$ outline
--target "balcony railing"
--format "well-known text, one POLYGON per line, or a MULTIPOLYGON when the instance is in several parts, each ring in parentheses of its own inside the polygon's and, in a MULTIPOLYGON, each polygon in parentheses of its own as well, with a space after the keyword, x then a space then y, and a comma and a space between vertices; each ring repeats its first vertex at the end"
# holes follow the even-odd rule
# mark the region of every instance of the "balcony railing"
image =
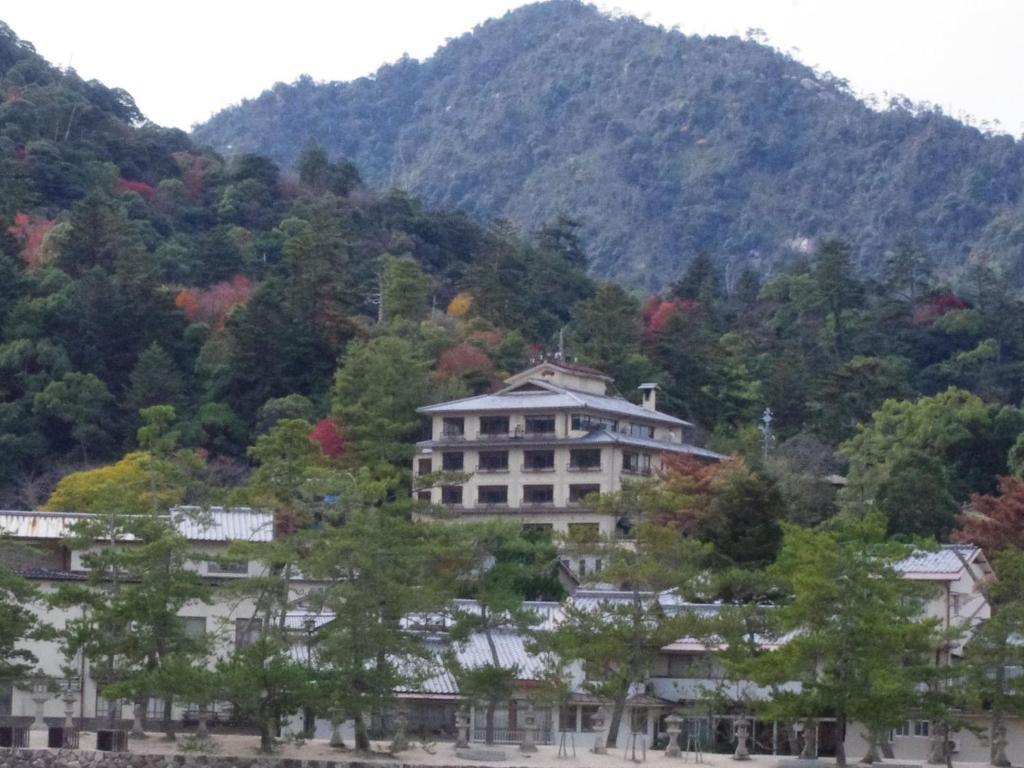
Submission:
POLYGON ((555 472, 555 467, 553 463, 549 465, 537 466, 533 466, 525 464, 522 465, 522 473, 536 473, 555 472))
POLYGON ((639 467, 630 467, 624 466, 621 471, 626 474, 641 476, 650 476, 653 470, 649 467, 645 468, 639 467))
POLYGON ((570 462, 568 465, 568 471, 573 472, 599 472, 603 469, 600 464, 595 465, 585 464, 574 464, 570 462))

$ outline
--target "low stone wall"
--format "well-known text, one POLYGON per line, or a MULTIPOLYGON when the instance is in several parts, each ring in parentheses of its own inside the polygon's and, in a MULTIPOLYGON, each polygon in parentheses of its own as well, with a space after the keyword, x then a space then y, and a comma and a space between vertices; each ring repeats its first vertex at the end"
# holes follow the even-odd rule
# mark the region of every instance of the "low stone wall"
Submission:
MULTIPOLYGON (((359 761, 300 760, 292 758, 223 756, 198 754, 172 754, 110 753, 86 750, 11 749, 0 748, 0 768, 417 768, 397 761, 359 761)), ((430 766, 430 768, 444 768, 441 766, 430 766)))

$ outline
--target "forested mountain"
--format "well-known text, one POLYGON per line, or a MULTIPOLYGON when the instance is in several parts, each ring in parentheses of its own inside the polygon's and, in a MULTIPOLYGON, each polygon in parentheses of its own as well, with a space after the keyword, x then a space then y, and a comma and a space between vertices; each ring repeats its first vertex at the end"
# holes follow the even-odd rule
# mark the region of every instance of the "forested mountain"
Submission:
POLYGON ((730 280, 710 253, 698 254, 667 290, 646 297, 586 276, 591 257, 572 220, 557 216, 526 236, 505 220, 484 227, 464 212, 432 209, 403 192, 374 192, 354 165, 309 147, 289 173, 261 155, 222 156, 196 147, 187 135, 146 123, 127 94, 52 67, 5 26, 0 26, 0 495, 0 505, 31 507, 43 502, 58 478, 82 467, 108 465, 111 473, 139 471, 131 450, 177 443, 197 465, 202 488, 231 489, 264 464, 285 459, 268 430, 280 422, 292 439, 308 437, 351 471, 383 478, 390 495, 407 490, 420 404, 491 390, 507 375, 563 344, 571 358, 608 372, 626 397, 644 380, 662 384, 661 407, 701 426, 691 438, 748 457, 759 491, 738 507, 755 521, 815 523, 835 510, 822 477, 837 470, 850 475, 844 503, 855 509, 870 501, 888 515, 891 532, 945 535, 959 506, 973 493, 994 491, 999 474, 1024 471, 1024 302, 997 270, 978 263, 954 286, 929 270, 925 251, 895 243, 878 280, 858 273, 852 242, 826 239, 766 280, 748 268, 730 280), (766 407, 775 413, 767 436, 756 428, 766 407))
POLYGON ((879 275, 885 254, 904 238, 925 251, 943 275, 959 274, 967 263, 981 261, 1007 270, 1016 286, 1024 282, 1024 212, 1021 208, 1023 147, 1006 135, 993 136, 902 100, 879 112, 856 100, 842 80, 819 74, 779 52, 749 40, 689 36, 649 26, 633 18, 611 18, 573 0, 555 0, 518 9, 448 43, 426 62, 404 59, 354 82, 277 84, 261 96, 227 109, 194 130, 197 139, 225 152, 260 152, 289 167, 311 141, 356 164, 372 184, 408 188, 431 204, 458 207, 482 218, 506 217, 529 230, 565 211, 580 220, 593 274, 649 289, 667 286, 697 253, 707 251, 731 279, 749 264, 764 275, 805 252, 819 238, 838 235, 852 243, 855 264, 863 274, 879 275))

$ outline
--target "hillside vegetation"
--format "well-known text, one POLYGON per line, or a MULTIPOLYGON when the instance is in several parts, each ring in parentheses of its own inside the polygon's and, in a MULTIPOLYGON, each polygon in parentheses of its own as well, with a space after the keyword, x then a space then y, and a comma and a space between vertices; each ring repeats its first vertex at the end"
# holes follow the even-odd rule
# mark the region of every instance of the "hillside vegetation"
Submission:
POLYGON ((731 279, 710 254, 698 254, 667 290, 644 297, 586 275, 590 255, 572 219, 557 216, 526 236, 505 220, 484 227, 464 212, 429 208, 403 192, 374 192, 354 165, 309 147, 289 174, 261 155, 222 156, 196 147, 188 136, 147 123, 126 94, 50 66, 5 26, 0 31, 0 361, 0 504, 30 508, 42 503, 59 478, 84 467, 109 465, 96 477, 131 470, 135 450, 179 444, 194 465, 185 500, 210 501, 198 488, 214 488, 222 501, 270 460, 275 448, 255 449, 281 423, 351 471, 382 478, 389 495, 403 496, 421 424, 414 409, 421 404, 493 390, 503 378, 563 344, 571 358, 609 372, 627 398, 646 380, 661 384, 660 407, 700 425, 688 438, 745 456, 752 469, 748 524, 815 523, 835 512, 833 494, 821 478, 838 470, 850 476, 842 503, 855 510, 870 502, 886 514, 891 532, 945 536, 962 501, 997 489, 997 474, 1024 473, 1024 303, 998 271, 978 263, 956 287, 929 269, 925 252, 902 243, 883 260, 881 280, 859 275, 852 244, 829 238, 766 280, 748 268, 731 279), (756 428, 767 407, 775 412, 767 437, 756 428))
POLYGON ((668 285, 697 253, 707 251, 731 280, 748 264, 764 275, 811 248, 816 239, 836 235, 853 243, 855 265, 865 274, 879 275, 887 251, 903 238, 924 249, 943 275, 960 274, 967 263, 981 261, 1008 271, 1015 285, 1024 281, 1024 215, 1020 209, 1024 149, 1009 136, 989 136, 941 114, 898 101, 878 112, 858 101, 840 79, 820 75, 783 54, 747 39, 686 36, 626 18, 610 18, 574 0, 555 0, 518 9, 450 42, 422 64, 406 58, 354 82, 277 84, 261 96, 227 109, 194 130, 197 139, 225 152, 259 152, 288 167, 311 141, 357 164, 371 184, 407 188, 434 205, 460 208, 482 218, 506 217, 530 230, 564 212, 580 220, 593 274, 650 289, 668 285))

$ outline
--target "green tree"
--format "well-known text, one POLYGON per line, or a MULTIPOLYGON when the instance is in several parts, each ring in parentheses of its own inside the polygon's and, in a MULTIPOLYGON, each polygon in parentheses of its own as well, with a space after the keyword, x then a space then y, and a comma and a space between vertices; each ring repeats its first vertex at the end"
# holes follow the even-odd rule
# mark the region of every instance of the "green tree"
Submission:
POLYGON ((502 663, 496 642, 502 632, 527 633, 539 620, 535 613, 524 607, 524 600, 558 597, 562 590, 553 576, 557 553, 550 540, 527 537, 521 529, 500 522, 460 527, 461 540, 457 544, 458 550, 469 553, 466 583, 461 591, 462 596, 472 598, 475 602, 472 609, 455 609, 451 639, 456 642, 464 641, 475 634, 485 638, 490 658, 483 664, 461 665, 454 654, 450 654, 448 663, 459 685, 460 692, 469 699, 485 707, 485 742, 494 743, 494 718, 498 706, 511 699, 520 669, 502 663))
POLYGON ((586 675, 586 687, 595 695, 612 702, 607 747, 614 748, 631 686, 645 683, 650 675, 658 649, 685 634, 686 616, 665 614, 657 598, 661 590, 677 590, 680 596, 696 581, 709 552, 707 545, 684 537, 676 530, 659 523, 680 503, 678 497, 653 483, 636 483, 616 493, 600 495, 592 501, 596 508, 619 519, 632 520, 632 539, 628 544, 612 539, 593 542, 569 540, 568 545, 581 551, 599 555, 603 560, 602 580, 620 587, 630 593, 626 599, 601 601, 595 606, 567 603, 564 619, 545 640, 565 664, 580 660, 586 675))
POLYGON ((329 523, 319 530, 303 563, 303 571, 324 583, 315 603, 333 612, 334 618, 318 632, 316 643, 317 690, 324 709, 336 722, 349 717, 355 721, 357 749, 370 749, 367 727, 370 716, 384 714, 393 703, 396 689, 414 685, 437 667, 437 660, 423 643, 412 618, 442 611, 454 593, 457 557, 448 543, 451 528, 413 523, 403 505, 385 504, 386 485, 372 480, 364 470, 342 489, 330 506, 329 523))
POLYGON ((848 723, 854 720, 865 723, 875 746, 884 732, 903 719, 931 668, 931 653, 938 643, 937 620, 922 618, 923 598, 919 585, 904 578, 893 566, 911 552, 910 547, 885 540, 885 521, 875 513, 857 522, 845 522, 829 530, 813 530, 787 525, 781 552, 768 573, 779 581, 790 595, 774 612, 776 634, 787 637, 778 649, 766 657, 762 680, 777 680, 780 676, 801 682, 801 690, 787 698, 836 716, 837 764, 846 765, 844 742, 848 723))
POLYGON ((346 434, 353 442, 352 458, 377 466, 389 464, 405 469, 412 457, 413 445, 420 423, 415 409, 430 401, 431 383, 429 378, 430 364, 424 360, 411 342, 405 338, 382 336, 363 343, 351 343, 337 373, 332 394, 332 414, 341 421, 346 434))
POLYGON ((893 459, 888 475, 879 485, 875 506, 886 516, 888 535, 930 537, 943 541, 953 527, 959 507, 953 496, 947 468, 934 456, 920 450, 911 450, 893 459))
POLYGON ((185 391, 185 387, 182 375, 176 364, 159 343, 153 342, 140 354, 130 376, 130 388, 126 396, 125 403, 129 411, 134 412, 149 406, 160 405, 180 406, 185 391))
POLYGON ((88 460, 90 447, 95 453, 101 453, 110 443, 113 415, 114 399, 103 382, 92 374, 75 372, 66 373, 59 381, 54 381, 34 396, 33 411, 38 418, 61 424, 81 452, 83 460, 88 460))
POLYGON ((403 256, 387 256, 384 261, 384 269, 381 279, 381 313, 385 323, 392 323, 404 321, 415 323, 425 319, 429 310, 429 297, 430 285, 427 277, 414 259, 408 255, 403 256))
POLYGON ((50 627, 39 618, 36 607, 42 603, 40 593, 30 582, 19 575, 13 566, 21 559, 20 547, 4 535, 0 535, 0 681, 5 687, 14 684, 32 672, 39 659, 24 646, 26 640, 48 638, 50 627))

